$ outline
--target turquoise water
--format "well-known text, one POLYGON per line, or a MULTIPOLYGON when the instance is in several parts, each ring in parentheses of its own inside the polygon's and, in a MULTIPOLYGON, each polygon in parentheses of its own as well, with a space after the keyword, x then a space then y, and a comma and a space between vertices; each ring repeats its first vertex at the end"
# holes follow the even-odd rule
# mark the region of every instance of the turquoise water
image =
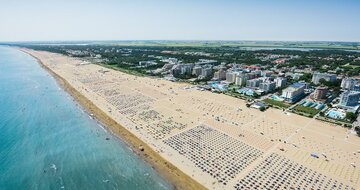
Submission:
POLYGON ((243 94, 245 94, 249 96, 253 96, 254 95, 254 91, 251 89, 246 88, 242 88, 238 90, 238 93, 243 94))
POLYGON ((321 103, 315 108, 321 110, 326 106, 322 103, 321 103))
POLYGON ((324 108, 325 107, 323 103, 314 102, 307 100, 304 100, 300 101, 299 105, 304 105, 302 106, 314 108, 320 110, 324 108))
POLYGON ((170 189, 171 186, 167 183, 149 166, 141 160, 122 142, 103 129, 74 103, 70 96, 60 89, 53 78, 37 64, 33 58, 17 50, 4 47, 0 47, 0 190, 8 190, 37 189, 41 190, 54 189, 94 189, 98 190, 105 189, 121 189, 125 190, 136 189, 142 190, 147 189, 170 189))
POLYGON ((272 95, 271 98, 273 100, 279 101, 283 101, 284 99, 276 95, 272 95))
POLYGON ((327 116, 334 119, 343 119, 345 116, 345 114, 338 111, 333 110, 329 110, 326 114, 326 116, 327 116))

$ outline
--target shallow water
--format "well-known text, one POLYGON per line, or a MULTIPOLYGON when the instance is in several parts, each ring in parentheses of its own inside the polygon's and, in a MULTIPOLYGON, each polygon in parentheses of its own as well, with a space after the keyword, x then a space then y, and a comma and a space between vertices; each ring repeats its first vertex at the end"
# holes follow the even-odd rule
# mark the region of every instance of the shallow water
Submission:
POLYGON ((170 189, 170 185, 164 180, 149 166, 140 159, 122 142, 101 127, 96 121, 91 119, 72 99, 69 95, 60 88, 52 77, 38 65, 34 58, 24 53, 14 49, 0 46, 0 190, 15 189, 77 189, 127 189, 170 189), (110 140, 106 140, 109 136, 110 140))

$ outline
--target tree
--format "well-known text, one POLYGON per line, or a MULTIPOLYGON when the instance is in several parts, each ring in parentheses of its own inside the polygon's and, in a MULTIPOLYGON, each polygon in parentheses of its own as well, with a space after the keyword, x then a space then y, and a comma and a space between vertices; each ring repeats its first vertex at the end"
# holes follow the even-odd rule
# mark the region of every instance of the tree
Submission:
POLYGON ((358 126, 354 128, 356 129, 355 130, 358 136, 360 137, 360 127, 358 126))
POLYGON ((304 73, 299 79, 300 81, 304 80, 306 82, 311 82, 312 76, 312 74, 308 73, 304 73))
POLYGON ((320 84, 326 86, 327 86, 327 81, 323 78, 322 77, 319 81, 320 84))
POLYGON ((354 121, 356 118, 356 114, 355 114, 351 112, 347 112, 346 115, 346 119, 348 119, 350 121, 354 121))
POLYGON ((261 108, 260 106, 260 111, 262 111, 262 112, 266 110, 266 109, 263 105, 261 108))

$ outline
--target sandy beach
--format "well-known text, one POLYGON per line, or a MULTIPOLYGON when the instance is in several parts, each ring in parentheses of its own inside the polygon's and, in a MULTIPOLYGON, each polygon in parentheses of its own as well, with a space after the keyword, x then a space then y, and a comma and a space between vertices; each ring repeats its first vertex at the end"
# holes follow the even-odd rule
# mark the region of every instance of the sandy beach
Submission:
POLYGON ((360 138, 350 133, 347 129, 327 123, 274 109, 270 109, 265 112, 246 107, 245 101, 221 94, 217 94, 206 91, 200 91, 192 86, 148 77, 139 77, 112 70, 93 64, 88 64, 82 60, 53 53, 24 49, 20 49, 36 58, 40 64, 52 74, 68 93, 91 114, 132 147, 134 151, 142 157, 178 189, 267 189, 358 189, 360 185, 360 138), (139 147, 143 147, 144 151, 140 151, 139 147))

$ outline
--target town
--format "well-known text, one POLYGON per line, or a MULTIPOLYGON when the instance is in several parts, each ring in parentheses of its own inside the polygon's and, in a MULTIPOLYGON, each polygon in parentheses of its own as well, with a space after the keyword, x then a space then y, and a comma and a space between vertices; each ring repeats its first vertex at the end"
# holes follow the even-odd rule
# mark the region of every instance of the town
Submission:
POLYGON ((201 91, 208 90, 216 93, 220 93, 247 100, 247 106, 264 111, 270 107, 281 109, 287 114, 293 113, 344 126, 360 134, 360 128, 356 126, 359 108, 360 88, 360 52, 333 50, 311 50, 306 49, 300 50, 276 49, 269 50, 261 49, 242 49, 234 47, 222 47, 218 48, 202 47, 163 47, 131 46, 127 47, 106 45, 63 45, 59 46, 55 45, 42 46, 38 45, 24 45, 34 49, 50 51, 76 57, 80 57, 87 61, 135 75, 142 75, 157 77, 171 81, 187 82, 193 85, 187 88, 196 88, 201 91))

